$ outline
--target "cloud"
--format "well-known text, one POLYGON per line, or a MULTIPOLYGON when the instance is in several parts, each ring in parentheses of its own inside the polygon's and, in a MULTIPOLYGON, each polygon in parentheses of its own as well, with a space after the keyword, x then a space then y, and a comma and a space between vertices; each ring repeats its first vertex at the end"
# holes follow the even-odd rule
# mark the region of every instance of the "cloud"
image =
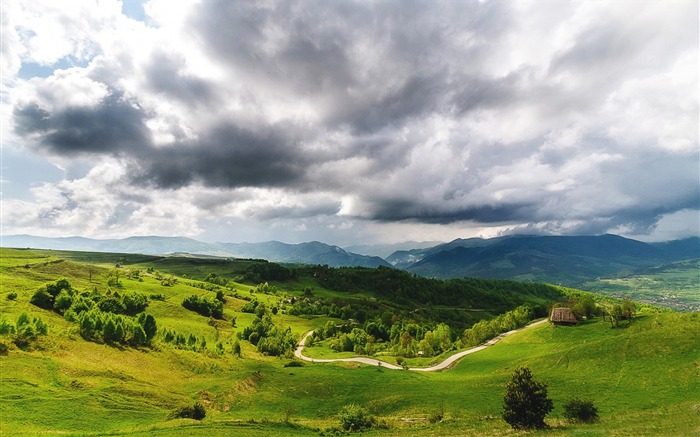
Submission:
MULTIPOLYGON (((605 3, 443 2, 193 2, 174 9, 161 0, 147 3, 145 24, 122 16, 116 2, 72 4, 73 17, 84 17, 76 33, 58 43, 49 39, 67 34, 63 24, 76 21, 52 5, 4 6, 3 29, 11 85, 3 104, 10 109, 10 137, 26 150, 56 159, 79 159, 120 168, 119 184, 135 197, 120 196, 90 232, 99 232, 144 222, 143 229, 173 221, 173 229, 203 230, 202 220, 246 219, 290 223, 285 229, 311 232, 366 232, 375 226, 443 226, 447 236, 462 228, 489 235, 514 229, 559 233, 601 233, 620 228, 639 235, 654 232, 659 222, 679 211, 700 210, 698 190, 698 4, 691 2, 646 2, 634 8, 605 3), (15 75, 23 61, 55 66, 51 76, 26 79, 15 75), (171 208, 166 199, 174 199, 192 218, 184 222, 171 208), (33 15, 48 26, 31 38, 33 15), (57 68, 57 62, 67 59, 80 60, 71 68, 57 68)), ((45 185, 47 209, 25 204, 15 206, 53 224, 76 218, 71 211, 106 207, 96 199, 76 196, 75 187, 84 183, 107 187, 90 173, 45 185)), ((8 220, 18 228, 30 225, 13 215, 8 220)))

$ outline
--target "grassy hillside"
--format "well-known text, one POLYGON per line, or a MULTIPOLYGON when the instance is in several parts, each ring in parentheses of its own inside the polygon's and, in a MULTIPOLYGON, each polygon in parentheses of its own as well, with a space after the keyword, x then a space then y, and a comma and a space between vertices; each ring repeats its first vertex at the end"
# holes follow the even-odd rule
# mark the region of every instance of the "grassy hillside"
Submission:
MULTIPOLYGON (((122 289, 164 295, 166 300, 151 300, 146 311, 156 317, 160 329, 173 329, 207 339, 208 348, 199 351, 176 349, 158 340, 152 348, 102 344, 83 340, 74 324, 52 311, 44 310, 28 303, 36 288, 64 276, 78 289, 106 288, 105 281, 118 255, 71 254, 70 260, 63 253, 0 249, 0 310, 5 320, 15 321, 22 312, 43 318, 50 330, 25 351, 13 346, 6 335, 0 339, 11 348, 0 360, 2 368, 0 398, 0 434, 9 435, 67 434, 72 435, 316 435, 338 425, 337 412, 350 402, 364 405, 388 427, 371 431, 367 435, 517 435, 499 417, 505 383, 515 366, 528 365, 537 379, 547 382, 556 408, 547 420, 552 428, 545 435, 688 435, 698 432, 700 413, 699 385, 700 317, 697 313, 656 313, 649 310, 617 329, 598 319, 573 327, 540 327, 518 333, 481 352, 465 357, 455 369, 437 373, 404 372, 352 364, 307 364, 300 367, 285 367, 289 359, 261 355, 248 341, 241 341, 242 359, 231 354, 232 337, 252 322, 254 315, 239 311, 246 301, 232 296, 253 296, 272 305, 287 293, 300 296, 304 287, 315 284, 314 295, 345 296, 345 292, 321 288, 308 276, 277 283, 284 294, 257 294, 249 284, 235 283, 225 302, 223 320, 214 320, 184 309, 179 302, 190 293, 205 296, 213 293, 198 287, 198 280, 212 270, 237 276, 243 272, 232 270, 232 265, 208 260, 149 258, 122 260, 156 266, 163 272, 187 274, 173 286, 164 286, 154 277, 143 274, 140 281, 122 278, 122 289), (572 396, 591 398, 600 409, 600 422, 588 425, 565 422, 561 405, 572 396), (208 416, 201 422, 190 419, 167 419, 172 412, 197 400, 206 406, 208 416), (224 354, 212 352, 215 341, 224 342, 224 354), (428 418, 444 411, 444 420, 431 424, 428 418), (229 321, 236 317, 236 328, 229 321)), ((324 325, 328 316, 292 316, 281 312, 273 316, 274 322, 291 327, 295 336, 324 325)))

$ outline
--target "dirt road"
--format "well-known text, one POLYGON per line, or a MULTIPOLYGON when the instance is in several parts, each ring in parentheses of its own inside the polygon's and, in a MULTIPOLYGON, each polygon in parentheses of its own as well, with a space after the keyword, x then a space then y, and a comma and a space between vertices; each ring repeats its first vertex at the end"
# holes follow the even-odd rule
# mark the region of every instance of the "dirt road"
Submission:
MULTIPOLYGON (((479 346, 459 352, 447 358, 443 361, 430 367, 412 367, 406 370, 428 372, 443 370, 448 368, 464 356, 480 351, 496 343, 505 337, 513 334, 522 330, 541 325, 548 322, 548 319, 544 319, 521 328, 503 333, 498 336, 479 346)), ((382 367, 395 370, 403 370, 400 366, 376 359, 364 357, 355 357, 335 359, 319 359, 307 357, 302 353, 307 337, 313 333, 313 329, 305 334, 295 350, 295 356, 300 359, 315 363, 344 362, 355 362, 382 367)))

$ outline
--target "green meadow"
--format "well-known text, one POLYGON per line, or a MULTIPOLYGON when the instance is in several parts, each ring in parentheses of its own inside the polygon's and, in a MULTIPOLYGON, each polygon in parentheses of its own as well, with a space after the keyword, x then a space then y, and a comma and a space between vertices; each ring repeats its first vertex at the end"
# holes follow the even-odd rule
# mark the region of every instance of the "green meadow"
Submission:
MULTIPOLYGON (((209 272, 236 279, 246 267, 214 260, 0 249, 0 311, 4 320, 13 323, 22 313, 41 318, 48 326, 48 335, 39 337, 26 351, 14 346, 7 335, 0 338, 10 349, 0 357, 0 435, 251 435, 333 435, 339 427, 338 412, 352 402, 366 407, 382 426, 362 432, 367 435, 431 436, 436 435, 698 435, 700 428, 700 314, 696 312, 676 313, 645 307, 634 319, 615 328, 598 317, 573 327, 544 325, 522 331, 463 359, 450 370, 430 373, 394 370, 351 363, 304 363, 297 367, 288 366, 291 359, 263 355, 250 343, 241 339, 241 358, 230 352, 237 333, 252 323, 255 315, 240 312, 248 296, 273 305, 313 285, 315 295, 331 298, 348 294, 323 288, 309 276, 275 283, 278 294, 257 293, 253 284, 235 282, 227 292, 223 320, 214 320, 183 308, 180 302, 189 295, 212 296, 212 292, 198 287, 209 272), (135 291, 147 296, 164 294, 164 300, 150 300, 146 312, 156 318, 159 330, 168 329, 206 339, 207 349, 196 351, 174 348, 157 338, 151 347, 134 347, 85 341, 76 324, 53 312, 36 307, 28 301, 40 286, 65 277, 75 289, 107 291, 106 281, 116 262, 122 264, 122 270, 154 268, 177 279, 177 284, 166 286, 154 276, 143 274, 139 280, 122 277, 118 291, 135 291), (546 383, 555 407, 546 420, 550 428, 539 432, 514 431, 499 417, 505 384, 514 368, 527 365, 537 379, 546 383), (600 421, 590 424, 572 423, 564 418, 562 405, 572 397, 591 399, 599 409, 600 421), (205 420, 171 419, 172 412, 197 401, 207 408, 205 420), (216 342, 223 344, 223 354, 212 351, 216 342)), ((293 316, 280 312, 272 316, 275 323, 290 327, 297 340, 307 330, 319 328, 332 318, 325 316, 293 316)), ((321 344, 305 351, 310 356, 340 356, 321 344)), ((356 298, 375 298, 370 293, 356 298)))

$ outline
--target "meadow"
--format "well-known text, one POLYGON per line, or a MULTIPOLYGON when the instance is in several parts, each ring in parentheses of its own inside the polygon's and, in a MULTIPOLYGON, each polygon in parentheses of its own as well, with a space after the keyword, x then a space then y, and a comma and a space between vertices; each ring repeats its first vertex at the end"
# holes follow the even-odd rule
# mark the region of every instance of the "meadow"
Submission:
MULTIPOLYGON (((519 332, 480 352, 465 357, 451 370, 432 373, 397 371, 350 363, 306 364, 289 368, 290 359, 263 355, 249 342, 241 341, 241 358, 230 352, 236 334, 253 322, 253 315, 239 311, 247 301, 230 295, 253 297, 272 304, 288 295, 302 296, 302 288, 314 285, 314 294, 334 296, 342 293, 320 287, 309 277, 277 283, 278 295, 257 293, 252 285, 236 282, 226 299, 223 320, 214 320, 181 307, 182 299, 191 294, 207 296, 213 293, 198 287, 200 277, 212 272, 233 277, 241 274, 227 264, 183 258, 125 258, 119 255, 0 249, 0 309, 3 320, 14 321, 23 313, 42 318, 50 330, 25 351, 16 347, 6 338, 0 338, 10 349, 1 358, 0 433, 4 435, 329 435, 339 427, 337 414, 346 404, 361 404, 383 425, 365 435, 523 435, 531 433, 515 432, 499 417, 505 384, 515 367, 528 366, 537 379, 547 383, 555 408, 546 420, 550 428, 540 432, 545 435, 691 435, 700 433, 700 313, 657 312, 647 307, 630 322, 614 329, 599 317, 571 327, 545 325, 519 332), (165 300, 151 300, 146 311, 157 319, 159 329, 172 329, 207 339, 207 349, 199 351, 177 349, 159 340, 151 347, 133 347, 84 341, 74 323, 28 302, 40 286, 64 276, 76 289, 106 289, 105 281, 117 261, 126 269, 156 267, 166 274, 178 275, 177 284, 166 286, 153 276, 143 274, 140 281, 123 277, 120 290, 137 291, 146 295, 164 294, 165 300), (599 409, 600 421, 592 424, 571 423, 563 418, 562 403, 573 397, 592 399, 599 409), (173 411, 197 401, 204 405, 208 416, 202 421, 169 418, 173 411), (211 350, 217 341, 225 346, 222 354, 211 350)), ((281 312, 272 316, 275 323, 290 327, 297 337, 334 319, 324 316, 292 316, 281 312)), ((325 353, 322 346, 307 348, 308 355, 325 353)))

